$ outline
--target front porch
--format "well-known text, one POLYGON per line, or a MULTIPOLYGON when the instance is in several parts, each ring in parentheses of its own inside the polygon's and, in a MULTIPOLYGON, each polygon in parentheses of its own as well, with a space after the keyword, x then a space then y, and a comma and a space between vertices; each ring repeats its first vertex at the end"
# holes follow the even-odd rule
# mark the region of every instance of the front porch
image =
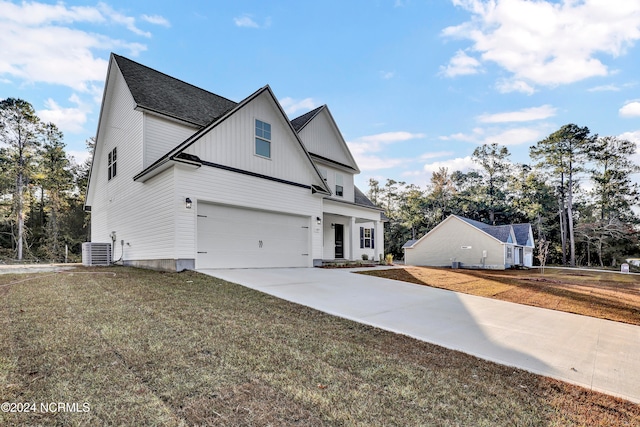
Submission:
POLYGON ((357 216, 350 216, 333 213, 323 213, 323 252, 322 263, 362 262, 379 262, 383 257, 383 223, 378 219, 377 221, 372 218, 365 218, 357 216))

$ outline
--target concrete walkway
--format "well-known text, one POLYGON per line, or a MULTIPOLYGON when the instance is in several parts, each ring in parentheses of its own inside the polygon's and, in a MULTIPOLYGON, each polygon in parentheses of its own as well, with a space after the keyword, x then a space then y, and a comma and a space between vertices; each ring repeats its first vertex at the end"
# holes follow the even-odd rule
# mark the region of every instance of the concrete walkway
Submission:
POLYGON ((555 378, 640 403, 640 326, 636 326, 473 296, 380 278, 356 274, 352 270, 307 268, 279 269, 200 270, 200 272, 249 287, 283 299, 308 306, 325 312, 477 356, 489 360, 555 378))
POLYGON ((81 266, 81 264, 0 264, 0 274, 17 274, 32 273, 55 272, 61 271, 70 270, 76 267, 81 266))

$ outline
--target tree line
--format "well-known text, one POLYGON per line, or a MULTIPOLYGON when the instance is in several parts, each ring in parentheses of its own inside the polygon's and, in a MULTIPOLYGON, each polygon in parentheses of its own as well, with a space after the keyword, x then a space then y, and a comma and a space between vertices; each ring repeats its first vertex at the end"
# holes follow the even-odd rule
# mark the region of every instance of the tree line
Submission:
POLYGON ((640 219, 637 211, 640 192, 632 178, 640 169, 632 160, 637 148, 633 142, 611 136, 599 137, 587 128, 568 123, 531 147, 529 164, 513 163, 508 148, 495 143, 482 145, 474 150, 472 157, 476 168, 468 172, 450 171, 443 167, 433 173, 426 188, 389 179, 383 184, 374 179, 369 180, 368 196, 377 205, 383 208, 389 220, 385 233, 386 251, 397 257, 403 257, 402 246, 407 240, 420 238, 452 213, 494 225, 517 223, 532 223, 539 261, 572 266, 583 265, 616 266, 623 257, 640 253, 638 226, 640 219))
MULTIPOLYGON (((0 101, 0 262, 25 261, 60 262, 67 260, 78 261, 81 255, 81 243, 89 240, 89 216, 84 211, 84 196, 90 168, 90 159, 79 165, 65 150, 64 135, 55 124, 43 122, 37 115, 32 105, 26 101, 14 98, 7 98, 0 101)), ((87 148, 92 149, 94 139, 88 139, 87 148)))
MULTIPOLYGON (((474 150, 472 158, 477 167, 469 172, 453 171, 443 168, 433 173, 426 188, 389 179, 382 185, 374 179, 369 180, 368 196, 377 205, 383 208, 390 221, 385 230, 386 252, 401 259, 403 243, 423 236, 449 215, 454 214, 496 225, 527 222, 532 224, 539 252, 548 252, 549 262, 566 265, 616 265, 623 257, 639 253, 638 215, 639 187, 631 178, 640 168, 631 160, 637 149, 634 143, 617 137, 593 135, 587 127, 568 124, 530 147, 530 164, 512 163, 507 147, 495 143, 482 145, 474 150)), ((54 123, 44 123, 37 115, 31 104, 21 99, 9 98, 0 101, 0 262, 19 260, 56 262, 80 260, 81 243, 90 239, 89 216, 83 209, 91 159, 79 164, 65 152, 64 136, 54 123)), ((87 148, 92 152, 94 138, 87 139, 87 148)))

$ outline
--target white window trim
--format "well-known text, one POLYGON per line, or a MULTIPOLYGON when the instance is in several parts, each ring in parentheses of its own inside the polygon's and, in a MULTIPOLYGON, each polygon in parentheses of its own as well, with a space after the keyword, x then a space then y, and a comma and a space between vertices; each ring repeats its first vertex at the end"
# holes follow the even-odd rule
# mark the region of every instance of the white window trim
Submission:
POLYGON ((253 140, 254 148, 254 155, 260 158, 264 159, 271 160, 273 156, 272 144, 273 138, 272 131, 272 127, 270 123, 260 119, 254 117, 254 142, 253 140), (271 138, 268 139, 257 135, 257 122, 260 122, 269 125, 271 130, 270 129, 271 138), (257 139, 269 143, 269 156, 265 156, 257 152, 257 139))
POLYGON ((344 197, 344 178, 342 174, 336 171, 335 176, 335 195, 338 197, 344 197), (338 194, 338 188, 339 186, 342 194, 338 194))

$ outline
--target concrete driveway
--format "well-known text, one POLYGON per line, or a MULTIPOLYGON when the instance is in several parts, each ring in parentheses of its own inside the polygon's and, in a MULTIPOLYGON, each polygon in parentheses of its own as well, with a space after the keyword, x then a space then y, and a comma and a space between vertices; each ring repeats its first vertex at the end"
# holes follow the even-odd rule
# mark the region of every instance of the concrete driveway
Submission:
POLYGON ((356 274, 346 269, 287 268, 281 269, 260 269, 198 270, 202 273, 217 277, 331 314, 405 335, 500 363, 555 378, 640 403, 640 327, 609 321, 468 295, 380 278, 356 274))

